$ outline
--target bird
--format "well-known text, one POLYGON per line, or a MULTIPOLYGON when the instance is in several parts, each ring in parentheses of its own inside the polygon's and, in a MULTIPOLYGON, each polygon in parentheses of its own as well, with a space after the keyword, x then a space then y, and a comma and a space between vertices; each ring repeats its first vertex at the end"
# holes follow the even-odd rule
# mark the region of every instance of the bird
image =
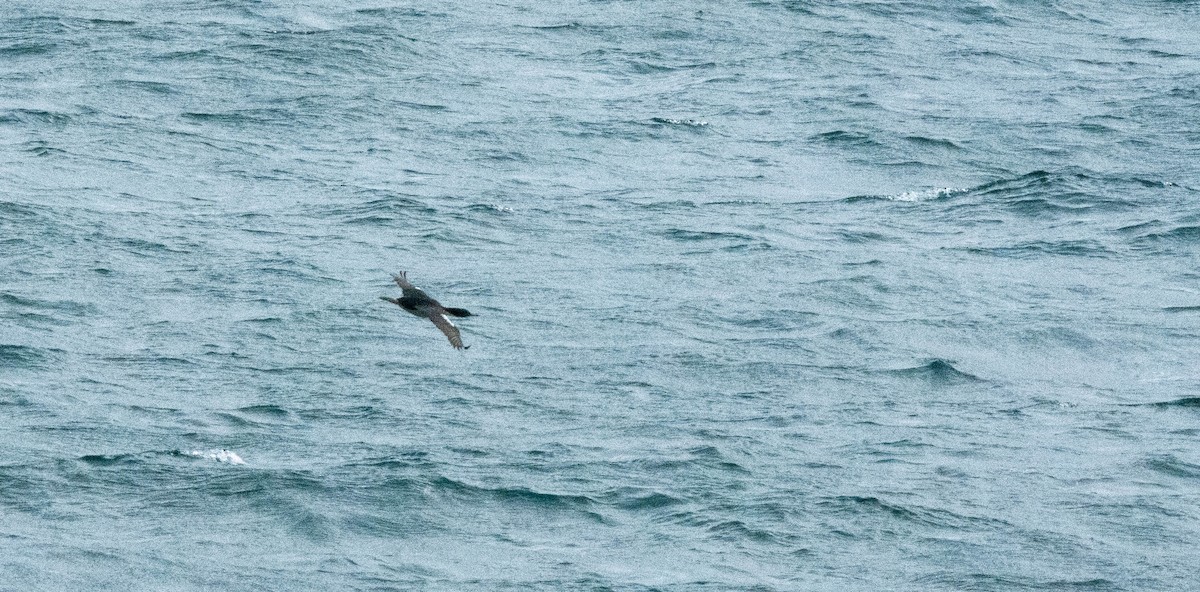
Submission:
POLYGON ((475 316, 466 309, 445 307, 412 284, 407 278, 406 272, 402 271, 393 277, 394 282, 404 291, 400 298, 381 296, 381 299, 399 306, 406 311, 416 316, 430 319, 439 330, 446 335, 451 345, 456 349, 463 350, 471 347, 463 345, 459 329, 450 320, 449 316, 462 317, 475 316))

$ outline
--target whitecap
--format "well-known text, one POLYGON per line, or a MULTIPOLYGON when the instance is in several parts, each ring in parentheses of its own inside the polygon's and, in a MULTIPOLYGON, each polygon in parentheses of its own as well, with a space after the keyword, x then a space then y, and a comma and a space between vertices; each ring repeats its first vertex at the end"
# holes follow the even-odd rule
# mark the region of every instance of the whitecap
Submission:
POLYGON ((243 465, 247 464, 237 453, 224 449, 206 451, 194 450, 187 453, 192 456, 229 464, 238 465, 243 465))
POLYGON ((709 125, 709 122, 703 120, 670 118, 654 117, 652 121, 663 124, 687 126, 692 127, 705 127, 709 125))
POLYGON ((906 192, 895 195, 882 196, 883 198, 896 201, 917 202, 935 200, 953 196, 966 191, 965 189, 944 187, 942 188, 934 188, 923 190, 906 192))

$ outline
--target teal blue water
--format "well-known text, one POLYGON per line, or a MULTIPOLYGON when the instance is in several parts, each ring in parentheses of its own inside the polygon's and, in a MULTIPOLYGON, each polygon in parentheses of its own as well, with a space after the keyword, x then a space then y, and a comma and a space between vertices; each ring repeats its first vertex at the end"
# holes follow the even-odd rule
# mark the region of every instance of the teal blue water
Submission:
POLYGON ((0 590, 864 590, 1193 590, 1200 550, 1200 131, 1200 10, 1194 2, 794 2, 338 3, 252 1, 71 3, 17 1, 4 5, 0 28, 0 590), (379 299, 400 295, 390 276, 400 270, 442 303, 476 313, 457 321, 469 350, 454 351, 433 325, 379 299))

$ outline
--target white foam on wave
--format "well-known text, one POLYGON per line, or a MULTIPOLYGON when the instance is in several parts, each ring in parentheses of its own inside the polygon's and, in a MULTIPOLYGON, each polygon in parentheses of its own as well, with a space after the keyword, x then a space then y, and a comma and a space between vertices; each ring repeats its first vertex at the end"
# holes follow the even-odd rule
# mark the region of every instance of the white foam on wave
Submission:
POLYGON ((952 196, 966 191, 965 189, 944 187, 917 191, 910 191, 899 194, 882 196, 883 198, 896 201, 917 202, 934 200, 952 196))
POLYGON ((662 118, 655 118, 652 120, 659 123, 663 123, 671 125, 680 125, 692 127, 705 127, 709 125, 709 122, 704 120, 688 119, 662 118))
POLYGON ((224 449, 206 451, 194 450, 187 453, 192 456, 229 464, 238 465, 243 465, 247 464, 237 453, 224 449))

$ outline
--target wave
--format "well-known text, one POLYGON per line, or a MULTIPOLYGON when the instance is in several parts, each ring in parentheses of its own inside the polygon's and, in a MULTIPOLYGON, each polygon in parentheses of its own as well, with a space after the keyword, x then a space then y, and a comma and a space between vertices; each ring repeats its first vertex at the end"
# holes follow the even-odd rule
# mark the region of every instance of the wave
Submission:
POLYGON ((950 199, 966 193, 971 190, 958 188, 942 187, 911 191, 895 194, 873 195, 861 195, 848 197, 843 200, 851 203, 859 201, 875 201, 922 202, 937 201, 950 199))
POLYGON ((240 427, 256 427, 286 425, 293 425, 298 421, 291 411, 275 405, 255 405, 236 409, 232 411, 220 411, 212 414, 228 425, 240 427))
MULTIPOLYGON (((910 202, 932 202, 954 199, 962 200, 962 206, 985 208, 1002 208, 1025 217, 1051 216, 1096 209, 1111 211, 1124 211, 1139 208, 1139 202, 1134 198, 1137 192, 1143 192, 1149 189, 1177 189, 1181 186, 1169 182, 1136 176, 1102 175, 1079 169, 1069 169, 1055 172, 1038 170, 1016 176, 1001 178, 968 188, 943 187, 913 190, 892 194, 859 195, 843 198, 848 202, 875 200, 910 202)), ((1200 232, 1198 227, 1181 227, 1172 234, 1188 240, 1196 240, 1195 234, 1200 232)), ((940 141, 924 138, 923 143, 936 143, 940 141)), ((946 147, 958 147, 951 142, 946 147)))
POLYGON ((438 209, 428 205, 414 196, 406 196, 398 194, 372 200, 355 206, 349 207, 335 208, 327 213, 342 224, 353 225, 380 225, 385 226, 397 221, 411 221, 414 214, 433 215, 438 214, 438 209))
POLYGON ((976 376, 957 369, 951 362, 941 359, 934 359, 924 365, 887 371, 893 375, 923 379, 940 383, 984 382, 984 380, 976 376))
POLYGON ((180 450, 150 451, 138 453, 100 454, 82 455, 79 460, 89 465, 102 467, 137 464, 142 464, 158 458, 194 458, 213 461, 224 464, 243 465, 247 464, 242 457, 235 452, 225 449, 210 449, 208 450, 194 450, 186 451, 180 450))
POLYGON ((598 521, 604 521, 603 517, 593 509, 597 502, 586 495, 544 492, 524 487, 488 487, 472 484, 442 476, 431 480, 429 484, 435 492, 466 498, 474 502, 487 501, 529 506, 538 510, 569 511, 579 512, 598 521))
POLYGON ((982 573, 973 573, 962 575, 955 573, 945 572, 917 578, 918 588, 925 589, 976 590, 1021 590, 1030 591, 1043 590, 1053 592, 1060 592, 1066 590, 1076 590, 1092 592, 1118 591, 1127 589, 1111 580, 1101 578, 1081 579, 1039 579, 1028 577, 982 573))
POLYGON ((76 115, 60 111, 32 108, 17 108, 0 111, 0 123, 40 123, 61 126, 68 124, 76 119, 76 115))
POLYGON ((1006 247, 970 247, 965 250, 971 252, 1015 259, 1038 258, 1044 255, 1051 255, 1077 257, 1094 257, 1101 258, 1113 256, 1115 252, 1096 240, 1065 240, 1063 241, 1034 241, 1006 247))
POLYGON ((99 309, 94 304, 65 300, 43 300, 19 296, 15 294, 5 292, 0 294, 0 303, 27 309, 64 313, 70 316, 84 316, 97 313, 99 309))
POLYGON ((938 138, 931 138, 923 136, 908 136, 903 139, 919 146, 926 147, 933 147, 959 150, 963 149, 959 145, 950 140, 938 138))
POLYGON ((831 131, 812 135, 808 139, 834 145, 862 148, 867 147, 877 147, 882 145, 870 135, 860 132, 840 130, 831 131))
POLYGON ((485 497, 505 501, 523 502, 544 507, 575 507, 592 505, 593 500, 587 496, 571 494, 561 494, 541 492, 523 487, 499 487, 493 488, 471 484, 442 476, 431 480, 430 485, 439 490, 474 497, 485 497))
POLYGON ((1014 178, 1002 179, 983 184, 971 190, 972 194, 984 199, 985 203, 1003 206, 1017 213, 1029 216, 1062 212, 1077 209, 1055 196, 1063 194, 1069 182, 1065 176, 1039 170, 1014 178))
POLYGON ((689 119, 679 119, 671 118, 655 117, 651 119, 653 123, 690 128, 702 128, 710 126, 709 122, 703 120, 689 119))
POLYGON ((818 504, 838 511, 852 514, 883 515, 888 518, 917 525, 956 530, 968 530, 972 531, 1005 529, 1009 526, 1006 522, 996 519, 964 515, 947 509, 913 505, 904 505, 872 496, 843 495, 823 498, 818 504))
POLYGON ((1140 404, 1160 408, 1200 408, 1200 397, 1185 397, 1168 401, 1140 404))
POLYGON ((1162 474, 1173 477, 1189 479, 1200 479, 1200 465, 1186 462, 1172 455, 1162 455, 1150 458, 1145 461, 1145 466, 1150 469, 1162 474))
POLYGON ((53 146, 43 140, 34 140, 21 144, 22 150, 35 156, 40 157, 59 156, 68 154, 67 151, 53 146))
POLYGON ((55 50, 58 46, 57 44, 48 42, 18 42, 4 47, 0 47, 0 56, 4 56, 12 58, 16 57, 40 55, 49 53, 55 50))
POLYGON ((113 85, 123 88, 147 91, 155 94, 168 95, 175 95, 181 92, 169 83, 157 81, 128 79, 118 79, 111 82, 113 85))
POLYGON ((41 348, 23 345, 9 344, 0 344, 0 368, 35 368, 52 359, 57 353, 61 353, 61 350, 41 348))
POLYGON ((237 411, 244 413, 276 419, 281 419, 291 417, 291 412, 286 409, 276 405, 264 404, 266 405, 255 405, 238 408, 237 411))
POLYGON ((235 465, 246 465, 247 463, 235 452, 230 451, 226 449, 216 449, 207 451, 195 450, 187 452, 187 455, 198 458, 215 461, 221 463, 235 465))
POLYGON ((212 124, 222 124, 235 127, 268 123, 288 123, 294 119, 294 114, 284 109, 270 108, 256 108, 252 109, 233 110, 222 112, 183 112, 180 117, 199 123, 212 124))
POLYGON ((730 459, 716 447, 707 445, 688 448, 682 456, 659 456, 627 459, 609 462, 615 469, 621 471, 635 470, 656 473, 670 471, 694 471, 700 469, 713 469, 723 473, 750 474, 749 469, 730 459))
POLYGON ((691 242, 717 240, 751 241, 755 239, 751 236, 739 233, 707 231, 694 231, 674 228, 661 233, 667 238, 681 242, 691 242))
POLYGON ((41 215, 36 211, 31 206, 14 202, 0 200, 0 215, 9 220, 19 217, 26 219, 32 219, 41 215))
POLYGON ((580 29, 584 26, 578 22, 572 21, 558 24, 538 25, 532 25, 522 26, 522 28, 544 31, 554 31, 580 29))
POLYGON ((123 454, 106 454, 84 455, 78 458, 79 460, 90 465, 99 466, 110 466, 124 464, 130 464, 140 462, 144 459, 145 454, 140 454, 127 453, 123 454))
POLYGON ((1137 242, 1164 242, 1190 244, 1200 243, 1200 225, 1182 225, 1165 231, 1146 234, 1139 237, 1137 242))
POLYGON ((659 491, 649 491, 638 488, 626 487, 618 489, 611 490, 602 496, 602 500, 607 504, 627 511, 640 511, 655 510, 680 505, 684 500, 659 491))
POLYGON ((1187 312, 1200 312, 1200 305, 1187 305, 1185 306, 1170 306, 1162 308, 1166 312, 1178 313, 1187 312))

